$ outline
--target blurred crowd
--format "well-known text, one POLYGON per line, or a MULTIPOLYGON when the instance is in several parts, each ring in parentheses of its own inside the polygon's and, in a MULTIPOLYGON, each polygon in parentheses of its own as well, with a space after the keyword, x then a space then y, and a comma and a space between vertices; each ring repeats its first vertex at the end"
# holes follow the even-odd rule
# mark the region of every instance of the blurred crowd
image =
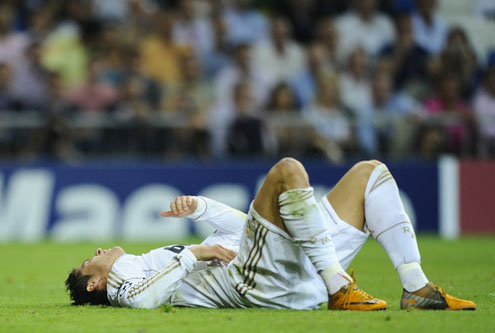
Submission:
MULTIPOLYGON (((434 159, 445 153, 468 158, 495 158, 495 51, 482 56, 476 54, 467 33, 460 26, 450 26, 438 15, 436 0, 175 0, 1 0, 0 5, 0 160, 34 160, 45 158, 72 161, 106 157, 168 159, 199 158, 203 159, 293 156, 301 158, 324 158, 336 163, 359 158, 402 159, 434 159)), ((476 9, 480 20, 493 21, 495 17, 494 1, 479 0, 476 9)))

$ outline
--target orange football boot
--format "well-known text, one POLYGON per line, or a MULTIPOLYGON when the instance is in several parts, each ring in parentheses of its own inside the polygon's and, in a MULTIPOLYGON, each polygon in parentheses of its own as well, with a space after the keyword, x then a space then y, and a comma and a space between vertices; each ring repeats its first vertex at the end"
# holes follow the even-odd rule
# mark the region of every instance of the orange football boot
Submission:
POLYGON ((445 292, 446 291, 430 282, 428 282, 426 286, 414 292, 410 292, 403 290, 400 307, 403 309, 421 309, 444 310, 476 310, 476 305, 473 301, 459 299, 449 295, 445 292))
POLYGON ((351 271, 352 280, 348 285, 341 288, 338 292, 333 295, 329 296, 328 307, 329 310, 341 310, 362 311, 385 310, 387 307, 387 303, 383 300, 372 297, 357 286, 353 271, 351 271))

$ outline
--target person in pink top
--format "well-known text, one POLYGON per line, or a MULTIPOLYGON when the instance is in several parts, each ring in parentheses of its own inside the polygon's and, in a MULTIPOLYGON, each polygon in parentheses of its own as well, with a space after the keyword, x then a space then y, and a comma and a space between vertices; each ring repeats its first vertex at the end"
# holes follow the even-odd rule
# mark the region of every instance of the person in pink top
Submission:
POLYGON ((109 84, 103 82, 98 78, 99 66, 99 62, 95 59, 88 65, 88 77, 85 83, 67 92, 66 97, 67 102, 71 103, 76 109, 84 111, 95 111, 108 110, 117 103, 118 94, 115 88, 109 84))
POLYGON ((438 125, 442 128, 445 146, 446 151, 457 154, 465 153, 469 146, 471 134, 472 115, 467 105, 463 100, 460 93, 460 83, 456 76, 449 74, 444 74, 437 80, 436 90, 436 94, 431 98, 425 101, 424 108, 430 116, 428 122, 438 125))

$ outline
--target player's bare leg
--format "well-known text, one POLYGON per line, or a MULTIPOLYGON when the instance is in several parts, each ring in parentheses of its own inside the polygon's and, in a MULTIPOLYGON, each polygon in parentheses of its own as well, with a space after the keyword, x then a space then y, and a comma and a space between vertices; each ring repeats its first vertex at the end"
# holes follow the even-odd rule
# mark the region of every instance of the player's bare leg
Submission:
POLYGON ((457 299, 446 294, 443 290, 428 281, 420 265, 420 255, 413 228, 402 204, 396 182, 385 165, 377 161, 366 161, 358 163, 348 171, 327 196, 328 200, 340 218, 360 230, 366 226, 375 239, 384 247, 399 275, 404 289, 401 301, 401 308, 405 309, 413 307, 423 309, 468 309, 472 310, 477 307, 473 302, 457 299))
POLYGON ((326 286, 331 300, 338 297, 339 301, 332 303, 332 309, 360 310, 377 310, 386 309, 386 302, 374 298, 366 294, 355 285, 354 279, 347 274, 340 264, 334 248, 330 233, 324 221, 313 194, 313 190, 310 186, 308 176, 302 164, 292 158, 286 158, 277 163, 269 172, 253 203, 253 207, 257 213, 280 228, 286 231, 299 242, 304 251, 318 271, 326 286))

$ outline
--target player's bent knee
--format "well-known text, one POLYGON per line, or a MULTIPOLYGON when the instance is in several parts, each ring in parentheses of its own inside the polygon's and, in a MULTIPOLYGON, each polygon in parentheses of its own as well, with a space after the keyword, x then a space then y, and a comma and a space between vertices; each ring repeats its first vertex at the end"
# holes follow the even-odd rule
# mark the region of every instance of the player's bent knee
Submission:
POLYGON ((376 167, 382 164, 384 164, 380 161, 376 160, 372 159, 374 160, 364 161, 367 162, 368 162, 372 164, 376 167))
POLYGON ((351 169, 353 176, 361 180, 366 183, 368 180, 371 174, 376 167, 382 164, 383 163, 377 160, 369 160, 367 161, 362 161, 355 164, 351 169))
POLYGON ((307 186, 309 179, 307 173, 302 163, 293 158, 286 157, 282 159, 274 165, 267 175, 267 178, 271 178, 279 182, 290 183, 298 183, 294 185, 307 186))

